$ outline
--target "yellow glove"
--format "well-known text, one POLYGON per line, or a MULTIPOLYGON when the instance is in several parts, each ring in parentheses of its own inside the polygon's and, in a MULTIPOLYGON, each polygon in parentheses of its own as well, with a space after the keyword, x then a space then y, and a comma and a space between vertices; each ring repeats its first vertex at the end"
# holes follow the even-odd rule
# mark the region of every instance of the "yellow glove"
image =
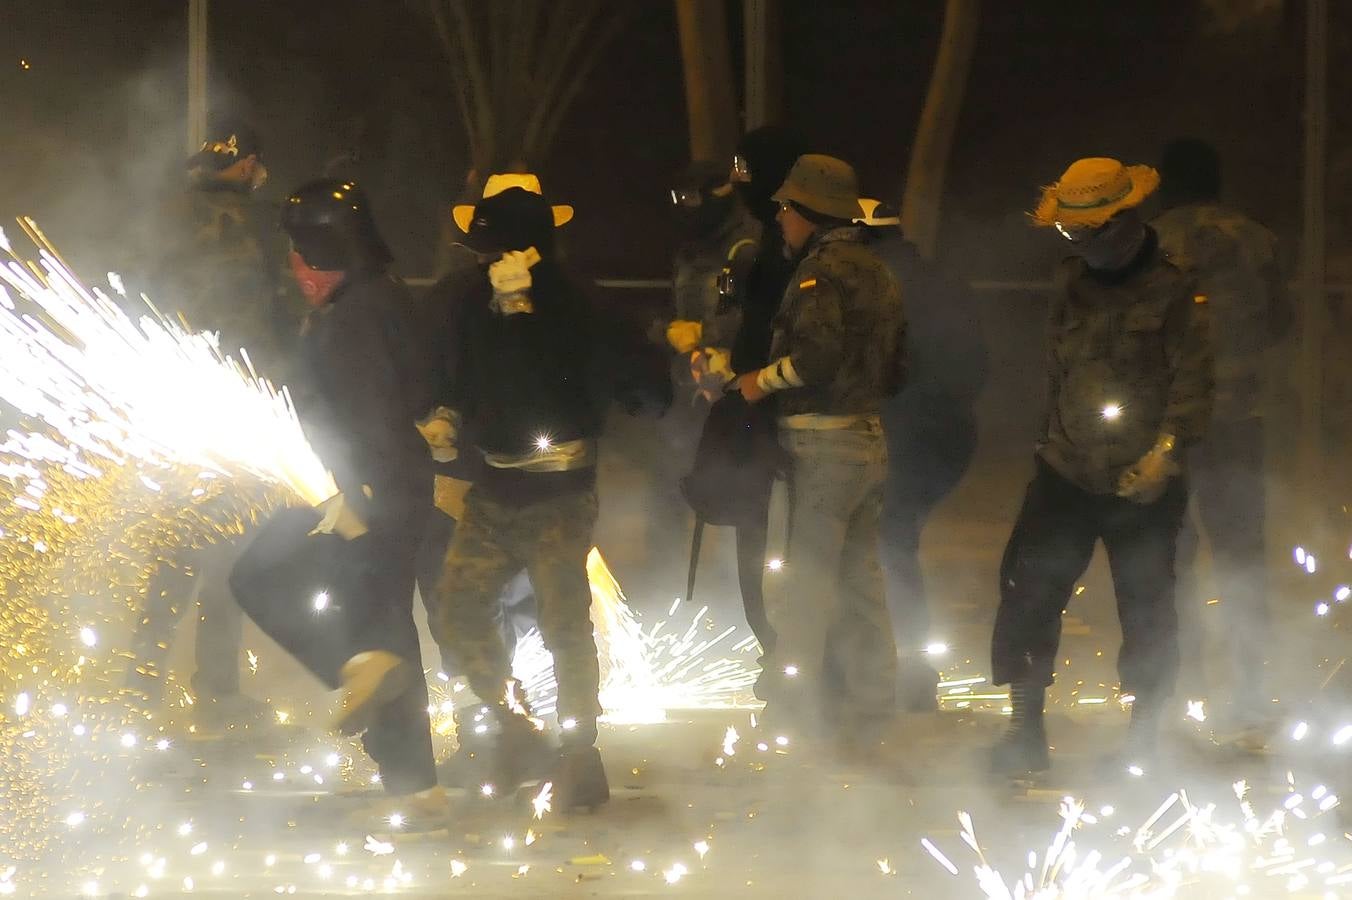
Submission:
POLYGON ((310 534, 315 535, 321 534, 328 535, 335 534, 346 540, 353 540, 367 533, 367 527, 355 511, 346 502, 344 496, 341 492, 318 505, 317 509, 321 514, 321 521, 310 534))
POLYGON ((691 353, 698 349, 702 340, 702 323, 688 320, 675 320, 666 328, 666 337, 668 342, 678 353, 687 354, 691 353))
POLYGON ((451 462, 458 458, 457 434, 458 430, 458 414, 444 407, 438 407, 431 415, 416 424, 419 431, 430 448, 432 457, 438 462, 451 462))
POLYGON ((1170 455, 1174 442, 1173 436, 1166 435, 1148 452, 1141 457, 1119 476, 1117 495, 1138 504, 1147 505, 1156 501, 1162 496, 1171 478, 1179 473, 1180 468, 1170 455))

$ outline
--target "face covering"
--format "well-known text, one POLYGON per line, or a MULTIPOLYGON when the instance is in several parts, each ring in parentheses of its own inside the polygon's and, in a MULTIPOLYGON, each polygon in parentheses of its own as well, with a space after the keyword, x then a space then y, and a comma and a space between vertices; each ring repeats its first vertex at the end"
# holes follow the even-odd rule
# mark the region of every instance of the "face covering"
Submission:
POLYGON ((1146 238, 1146 229, 1135 213, 1124 213, 1117 216, 1085 238, 1074 243, 1075 251, 1091 269, 1103 272, 1113 272, 1126 268, 1135 258, 1146 238))
POLYGON ((308 304, 316 308, 321 307, 327 303, 333 293, 342 282, 345 276, 345 272, 318 270, 309 267, 297 251, 291 250, 288 259, 290 268, 308 304))

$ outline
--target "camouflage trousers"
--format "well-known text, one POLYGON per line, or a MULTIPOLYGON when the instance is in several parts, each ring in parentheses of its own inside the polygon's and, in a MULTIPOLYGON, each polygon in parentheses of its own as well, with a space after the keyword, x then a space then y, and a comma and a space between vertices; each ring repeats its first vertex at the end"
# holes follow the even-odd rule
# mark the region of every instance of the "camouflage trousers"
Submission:
POLYGON ((559 720, 576 719, 576 739, 595 740, 595 721, 601 710, 598 699, 599 667, 590 613, 591 593, 585 566, 598 509, 595 490, 573 492, 519 507, 498 502, 477 488, 467 494, 463 516, 456 528, 441 577, 438 602, 431 614, 434 638, 455 653, 475 693, 486 701, 501 697, 510 675, 510 660, 496 622, 502 590, 523 567, 527 571, 536 596, 539 626, 545 645, 555 659, 559 720))

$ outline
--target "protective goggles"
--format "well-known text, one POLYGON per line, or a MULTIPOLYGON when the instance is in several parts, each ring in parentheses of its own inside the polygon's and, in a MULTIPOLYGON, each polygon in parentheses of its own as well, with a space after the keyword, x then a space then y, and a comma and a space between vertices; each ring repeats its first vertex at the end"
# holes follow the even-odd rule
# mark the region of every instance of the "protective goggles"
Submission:
POLYGON ((729 177, 730 181, 734 183, 747 183, 751 181, 751 172, 749 164, 745 157, 739 154, 733 156, 732 168, 729 177))

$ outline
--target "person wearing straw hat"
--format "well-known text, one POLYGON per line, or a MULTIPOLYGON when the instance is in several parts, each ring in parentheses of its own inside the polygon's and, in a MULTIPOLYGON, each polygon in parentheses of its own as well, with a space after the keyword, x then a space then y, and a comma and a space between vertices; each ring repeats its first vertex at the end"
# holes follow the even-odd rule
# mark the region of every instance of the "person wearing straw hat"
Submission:
POLYGON ((592 395, 594 342, 589 304, 556 259, 554 231, 572 218, 572 207, 549 205, 536 175, 498 173, 488 178, 477 205, 455 207, 453 214, 482 270, 460 299, 451 363, 440 404, 458 415, 460 449, 482 458, 453 537, 440 582, 439 600, 430 611, 433 634, 456 654, 475 693, 490 705, 502 730, 499 759, 511 780, 519 780, 520 755, 535 751, 520 685, 511 678, 510 660, 495 621, 503 588, 524 567, 535 590, 541 636, 555 661, 562 751, 553 779, 559 807, 596 807, 610 798, 606 774, 596 748, 599 676, 586 563, 597 513, 596 468, 600 415, 592 395))
POLYGON ((779 205, 778 220, 786 247, 798 262, 776 318, 769 364, 740 376, 735 384, 749 403, 774 399, 781 443, 791 463, 789 540, 784 565, 787 575, 767 590, 767 610, 778 641, 767 659, 767 722, 773 731, 810 744, 829 732, 839 737, 846 752, 872 753, 891 714, 895 693, 896 653, 878 557, 878 532, 887 457, 880 418, 882 403, 900 389, 904 374, 904 322, 899 285, 869 248, 862 228, 851 221, 861 214, 856 177, 850 164, 830 156, 810 154, 799 157, 773 198, 779 205), (825 698, 827 653, 840 667, 841 682, 828 707, 825 698))
POLYGON ((992 751, 992 770, 1002 775, 1045 770, 1050 763, 1043 715, 1046 689, 1052 682, 1063 614, 1099 540, 1104 544, 1114 582, 1123 640, 1118 659, 1122 693, 1135 697, 1126 746, 1109 760, 1115 766, 1147 765, 1154 755, 1160 714, 1173 689, 1179 664, 1174 586, 1176 544, 1188 497, 1180 450, 1205 436, 1211 415, 1214 383, 1206 301, 1163 253, 1155 232, 1139 216, 1138 205, 1156 189, 1159 179, 1154 169, 1100 157, 1076 161, 1055 184, 1045 188, 1032 218, 1036 226, 1056 229, 1073 253, 1058 269, 1050 313, 1047 411, 1035 457, 1036 470, 1006 548, 1000 570, 1000 601, 992 641, 993 682, 1011 685, 1012 719, 1008 732, 992 751))

